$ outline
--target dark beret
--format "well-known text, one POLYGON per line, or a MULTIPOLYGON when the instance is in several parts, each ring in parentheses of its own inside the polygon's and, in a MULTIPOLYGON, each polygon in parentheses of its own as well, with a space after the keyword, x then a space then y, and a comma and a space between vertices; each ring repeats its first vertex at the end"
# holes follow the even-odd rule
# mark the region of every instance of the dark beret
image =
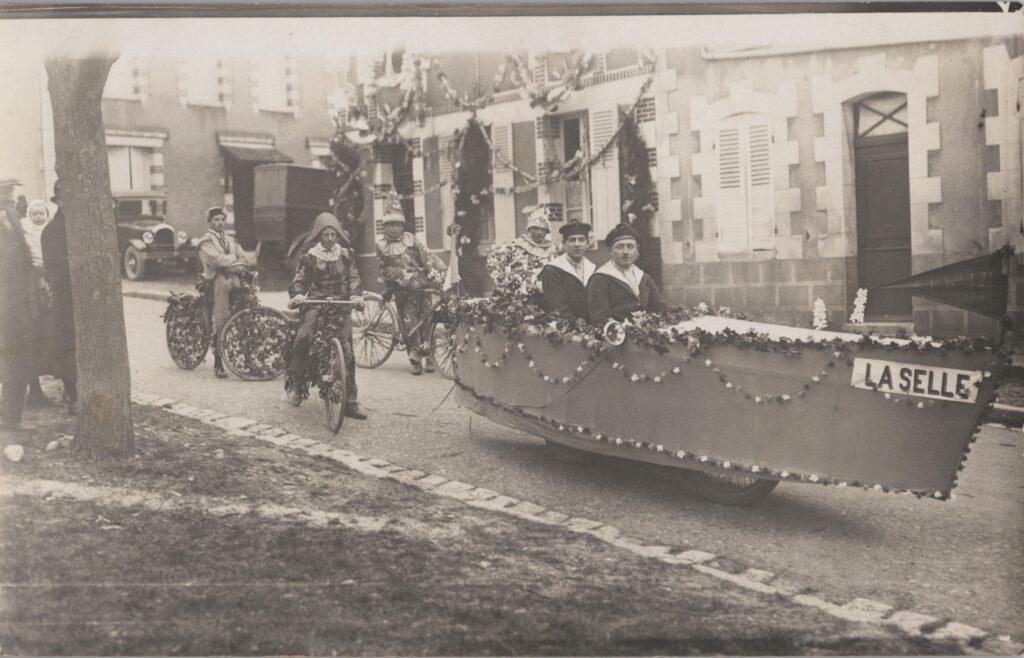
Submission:
POLYGON ((581 235, 586 236, 591 232, 592 228, 589 224, 582 222, 569 222, 558 229, 564 240, 574 235, 581 235))
POLYGON ((620 223, 610 230, 605 240, 606 246, 610 248, 615 242, 624 239, 633 239, 639 242, 640 238, 639 234, 630 224, 620 223))

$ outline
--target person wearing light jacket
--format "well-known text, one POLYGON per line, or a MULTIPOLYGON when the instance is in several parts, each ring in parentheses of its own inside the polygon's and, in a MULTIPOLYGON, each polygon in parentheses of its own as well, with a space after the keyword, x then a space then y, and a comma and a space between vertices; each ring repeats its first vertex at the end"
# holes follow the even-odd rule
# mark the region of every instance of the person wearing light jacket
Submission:
POLYGON ((227 215, 223 208, 213 207, 206 211, 208 230, 197 242, 198 257, 202 265, 202 276, 212 288, 212 307, 215 377, 226 378, 227 374, 224 369, 216 343, 218 334, 231 314, 230 299, 230 292, 241 284, 237 275, 254 264, 234 238, 226 233, 227 215))

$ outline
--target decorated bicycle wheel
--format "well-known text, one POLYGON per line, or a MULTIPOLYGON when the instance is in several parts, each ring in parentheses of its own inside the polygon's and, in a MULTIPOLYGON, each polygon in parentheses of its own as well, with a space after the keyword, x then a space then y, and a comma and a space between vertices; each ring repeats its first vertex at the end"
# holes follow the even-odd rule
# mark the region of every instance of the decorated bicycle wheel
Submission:
POLYGON ((363 309, 354 309, 351 315, 353 335, 353 342, 356 364, 361 367, 371 369, 382 365, 393 352, 398 342, 399 330, 397 317, 391 305, 378 298, 366 297, 363 309))
POLYGON ((326 377, 330 378, 329 385, 323 397, 324 401, 327 426, 334 433, 338 433, 344 421, 348 387, 347 373, 344 363, 344 351, 341 342, 335 337, 331 342, 330 366, 326 377))
POLYGON ((455 380, 457 373, 455 355, 455 336, 450 326, 442 321, 436 321, 431 328, 429 338, 429 349, 437 370, 441 375, 448 379, 455 380))
POLYGON ((173 362, 181 369, 192 370, 202 363, 210 346, 211 336, 208 319, 200 298, 191 294, 173 295, 168 301, 168 308, 164 316, 167 348, 173 362))
POLYGON ((260 306, 253 308, 245 308, 233 314, 222 328, 218 338, 218 349, 226 368, 241 379, 251 381, 264 381, 272 379, 281 374, 286 366, 285 355, 291 344, 294 328, 285 315, 274 309, 260 306))

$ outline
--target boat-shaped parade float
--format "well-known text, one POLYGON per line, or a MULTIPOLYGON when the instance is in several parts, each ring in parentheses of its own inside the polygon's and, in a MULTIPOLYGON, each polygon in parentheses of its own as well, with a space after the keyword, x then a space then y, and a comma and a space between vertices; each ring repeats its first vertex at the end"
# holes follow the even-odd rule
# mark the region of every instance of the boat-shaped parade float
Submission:
MULTIPOLYGON (((474 412, 568 448, 683 468, 705 496, 724 503, 747 503, 766 495, 780 481, 878 489, 947 500, 992 400, 1002 370, 1009 360, 999 341, 964 337, 940 341, 927 338, 897 338, 798 328, 750 321, 701 306, 659 318, 643 314, 598 329, 544 317, 533 304, 496 297, 460 302, 454 332, 459 402, 474 412)), ((922 273, 886 286, 1005 320, 1008 248, 995 253, 922 273)))

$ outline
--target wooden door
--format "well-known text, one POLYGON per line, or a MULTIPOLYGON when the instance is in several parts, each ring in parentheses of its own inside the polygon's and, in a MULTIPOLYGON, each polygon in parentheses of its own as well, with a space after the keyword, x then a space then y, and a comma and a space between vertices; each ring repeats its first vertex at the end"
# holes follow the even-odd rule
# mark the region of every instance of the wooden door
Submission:
POLYGON ((856 203, 858 246, 858 286, 870 290, 865 318, 871 321, 908 321, 913 319, 911 294, 898 291, 872 291, 873 287, 911 275, 911 238, 908 153, 906 133, 865 137, 855 140, 856 203))

